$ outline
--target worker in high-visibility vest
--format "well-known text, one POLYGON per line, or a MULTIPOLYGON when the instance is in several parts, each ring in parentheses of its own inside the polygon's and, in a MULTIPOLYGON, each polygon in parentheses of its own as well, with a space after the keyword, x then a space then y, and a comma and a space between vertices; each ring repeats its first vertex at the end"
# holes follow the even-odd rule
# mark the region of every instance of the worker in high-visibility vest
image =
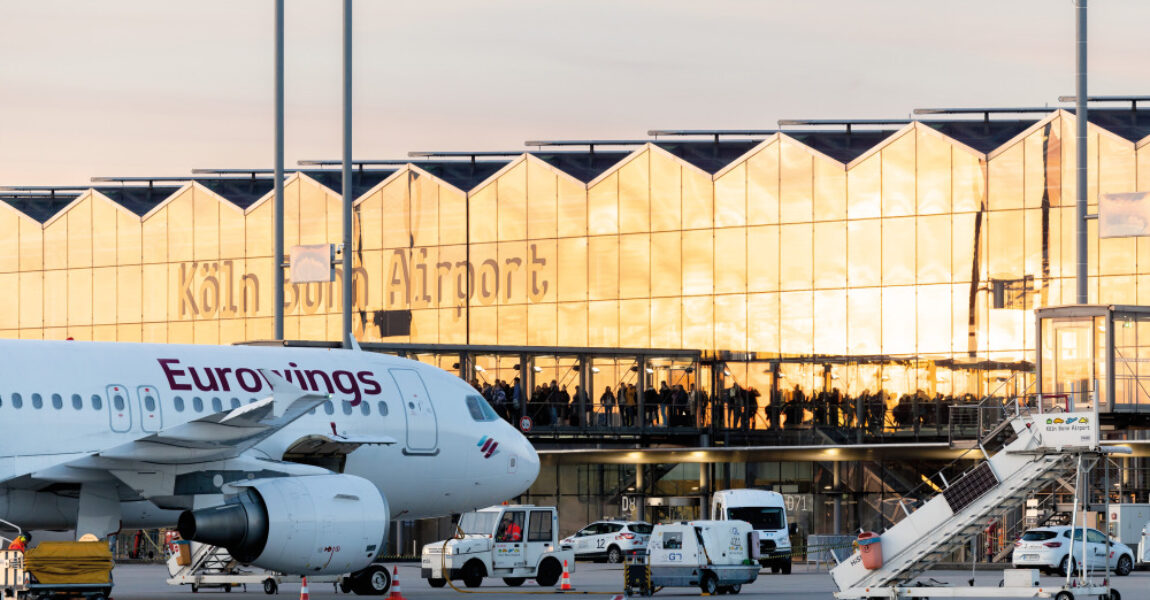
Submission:
POLYGON ((25 533, 21 533, 16 539, 12 541, 8 547, 8 550, 15 550, 23 552, 26 550, 27 543, 30 539, 30 534, 25 533))

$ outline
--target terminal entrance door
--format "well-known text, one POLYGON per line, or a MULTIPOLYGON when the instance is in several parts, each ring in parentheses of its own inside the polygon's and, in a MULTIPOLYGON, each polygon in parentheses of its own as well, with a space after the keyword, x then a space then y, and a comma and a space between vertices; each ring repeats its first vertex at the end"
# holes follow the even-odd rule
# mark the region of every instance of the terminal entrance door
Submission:
POLYGON ((706 512, 702 509, 705 505, 705 498, 701 496, 679 496, 675 497, 650 497, 646 499, 644 520, 651 523, 666 523, 682 521, 698 520, 706 518, 706 512))

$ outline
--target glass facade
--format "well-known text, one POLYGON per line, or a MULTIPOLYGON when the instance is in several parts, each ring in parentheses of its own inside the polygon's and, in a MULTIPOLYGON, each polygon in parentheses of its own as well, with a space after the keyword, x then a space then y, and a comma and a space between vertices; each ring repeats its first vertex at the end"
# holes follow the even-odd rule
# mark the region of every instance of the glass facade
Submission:
MULTIPOLYGON (((1035 360, 1034 309, 1074 301, 1074 116, 1062 110, 1039 119, 975 133, 980 122, 915 122, 897 130, 852 138, 850 133, 777 134, 755 142, 649 143, 603 166, 593 152, 572 158, 536 153, 478 166, 462 177, 441 163, 406 165, 357 191, 354 218, 355 335, 362 341, 438 344, 694 349, 721 367, 700 387, 760 389, 763 407, 795 395, 875 399, 891 408, 899 397, 954 398, 992 393, 1004 370, 1028 370, 1035 360)), ((37 215, 18 202, 0 206, 0 284, 4 289, 0 337, 223 344, 272 337, 272 194, 241 202, 222 189, 191 181, 150 205, 125 203, 97 188, 51 215, 37 215)), ((1150 240, 1100 238, 1090 225, 1090 302, 1150 304, 1150 240)), ((341 236, 340 194, 329 178, 302 171, 290 177, 285 190, 285 244, 338 243, 341 236)), ((1090 125, 1090 204, 1102 193, 1150 190, 1150 151, 1129 135, 1090 125)), ((285 291, 285 337, 292 339, 339 340, 341 272, 333 284, 288 284, 285 291)), ((631 372, 628 364, 596 364, 599 380, 614 386, 631 372)), ((508 380, 512 365, 491 364, 484 368, 508 380)), ((771 412, 764 409, 751 426, 772 427, 771 412)), ((812 410, 790 419, 818 420, 812 410)))

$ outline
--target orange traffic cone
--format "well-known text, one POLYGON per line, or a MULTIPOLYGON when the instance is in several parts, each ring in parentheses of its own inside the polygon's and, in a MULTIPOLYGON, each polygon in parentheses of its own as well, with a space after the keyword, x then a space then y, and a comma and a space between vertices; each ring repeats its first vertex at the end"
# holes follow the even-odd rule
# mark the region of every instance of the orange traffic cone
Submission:
POLYGON ((300 600, 310 600, 306 576, 301 578, 300 600))
POLYGON ((391 591, 389 596, 389 600, 406 600, 402 594, 398 577, 398 569, 396 565, 393 569, 393 573, 391 587, 391 591))
POLYGON ((567 560, 564 560, 563 566, 563 570, 558 591, 562 592, 569 591, 574 591, 575 589, 571 584, 567 560))

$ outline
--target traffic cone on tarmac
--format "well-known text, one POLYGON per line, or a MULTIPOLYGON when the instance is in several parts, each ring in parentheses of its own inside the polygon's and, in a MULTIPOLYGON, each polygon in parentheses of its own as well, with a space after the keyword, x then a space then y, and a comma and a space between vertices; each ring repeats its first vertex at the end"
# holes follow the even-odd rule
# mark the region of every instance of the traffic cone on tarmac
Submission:
POLYGON ((301 578, 300 600, 310 600, 307 581, 306 576, 301 578))
POLYGON ((567 560, 564 560, 563 565, 563 569, 560 582, 560 586, 558 587, 558 591, 563 592, 570 591, 574 591, 575 589, 571 584, 567 560))
POLYGON ((398 577, 398 569, 396 565, 393 569, 393 574, 392 578, 391 591, 389 596, 389 600, 406 600, 401 593, 400 583, 398 577))

